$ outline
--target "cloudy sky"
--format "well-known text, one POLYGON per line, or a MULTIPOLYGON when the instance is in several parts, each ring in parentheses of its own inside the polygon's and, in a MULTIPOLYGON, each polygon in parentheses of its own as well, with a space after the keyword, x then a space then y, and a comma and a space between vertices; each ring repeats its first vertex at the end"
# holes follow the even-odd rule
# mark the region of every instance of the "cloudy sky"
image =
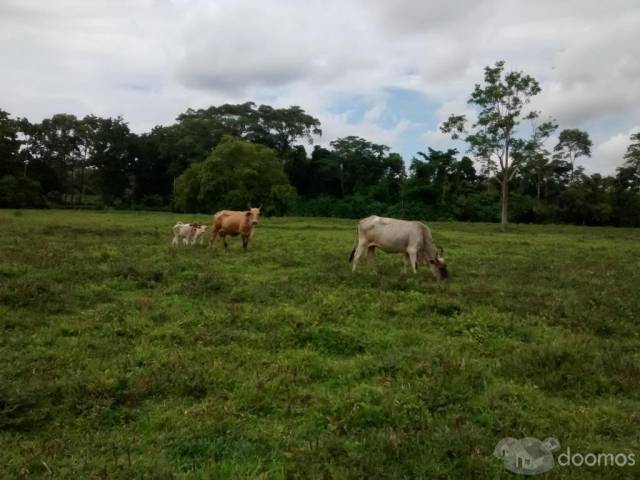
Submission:
POLYGON ((185 109, 250 100, 282 107, 296 104, 321 120, 324 134, 318 143, 324 144, 340 136, 357 135, 391 147, 409 161, 416 151, 432 148, 463 147, 438 133, 438 124, 451 113, 468 113, 467 99, 475 83, 482 81, 482 67, 504 58, 509 69, 525 71, 539 80, 543 89, 533 107, 556 119, 562 128, 586 129, 594 140, 593 158, 581 162, 590 171, 612 173, 621 162, 631 131, 640 131, 640 0, 491 0, 353 0, 349 1, 227 0, 0 0, 0 108, 35 121, 60 112, 124 117, 134 131, 143 132, 158 124, 169 124, 185 109))

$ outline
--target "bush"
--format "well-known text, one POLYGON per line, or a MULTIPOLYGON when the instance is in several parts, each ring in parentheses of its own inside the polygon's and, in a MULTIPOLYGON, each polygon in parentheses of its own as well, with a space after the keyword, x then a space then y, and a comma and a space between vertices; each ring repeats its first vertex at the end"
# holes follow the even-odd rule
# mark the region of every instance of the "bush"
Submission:
POLYGON ((41 193, 40 183, 26 178, 19 178, 10 175, 0 178, 0 207, 5 208, 40 208, 47 205, 41 193))
POLYGON ((192 212, 201 211, 215 211, 223 208, 240 210, 246 208, 248 204, 255 206, 262 205, 268 210, 274 198, 274 186, 281 186, 285 188, 275 190, 281 209, 286 207, 282 202, 288 203, 293 192, 285 190, 289 185, 281 161, 273 150, 260 144, 253 144, 231 136, 224 136, 222 140, 206 160, 192 165, 176 180, 175 208, 180 211, 192 212))
POLYGON ((176 181, 176 190, 174 202, 174 209, 180 212, 195 212, 198 210, 201 179, 200 181, 201 171, 201 164, 191 164, 176 181))
POLYGON ((558 206, 554 205, 540 204, 536 204, 533 208, 534 219, 533 222, 536 223, 557 223, 561 221, 561 212, 558 206))
POLYGON ((515 192, 510 195, 509 204, 509 213, 510 221, 521 223, 530 223, 535 221, 534 203, 535 201, 532 197, 515 192))
POLYGON ((271 190, 271 206, 269 209, 269 213, 279 216, 287 215, 295 210, 297 198, 297 194, 295 188, 290 185, 274 185, 271 190))
POLYGON ((50 191, 46 194, 46 198, 47 202, 53 206, 60 206, 64 204, 64 198, 63 194, 59 191, 53 190, 54 191, 50 191))
POLYGON ((141 200, 141 204, 145 207, 150 208, 160 208, 166 206, 164 199, 161 195, 155 194, 151 194, 149 195, 144 195, 141 200))
POLYGON ((498 222, 500 218, 500 200, 499 193, 495 191, 482 191, 484 192, 471 193, 465 196, 461 196, 457 198, 455 208, 455 215, 458 220, 469 221, 494 222, 498 222))

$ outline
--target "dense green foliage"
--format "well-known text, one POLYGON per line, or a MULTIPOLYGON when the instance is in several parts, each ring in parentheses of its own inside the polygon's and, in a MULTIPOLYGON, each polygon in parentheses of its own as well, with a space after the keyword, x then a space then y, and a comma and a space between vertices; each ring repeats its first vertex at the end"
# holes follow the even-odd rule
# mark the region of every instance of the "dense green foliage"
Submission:
POLYGON ((274 150, 262 145, 250 143, 230 136, 225 136, 208 157, 203 162, 191 164, 177 180, 175 206, 178 211, 190 211, 212 212, 222 209, 245 209, 249 205, 274 205, 274 196, 282 195, 282 188, 292 191, 281 163, 274 150))
POLYGON ((467 140, 470 158, 453 149, 439 151, 429 148, 407 160, 387 147, 357 136, 332 139, 327 147, 304 148, 322 133, 319 121, 299 107, 275 108, 250 102, 185 111, 171 125, 154 127, 149 133, 133 134, 122 118, 101 118, 91 115, 81 118, 61 113, 37 123, 14 118, 0 109, 0 207, 61 207, 175 210, 206 213, 215 208, 245 208, 247 202, 262 202, 268 213, 308 216, 360 217, 369 214, 496 222, 571 223, 593 225, 640 226, 640 163, 638 156, 639 132, 632 135, 625 164, 617 169, 616 176, 586 175, 578 163, 581 157, 590 156, 592 144, 588 133, 574 128, 560 130, 556 145, 548 145, 559 126, 552 120, 536 123, 541 112, 524 111, 529 99, 541 91, 537 80, 521 72, 506 72, 504 61, 484 69, 484 83, 476 85, 469 100, 479 114, 467 132, 465 116, 452 116, 440 127, 454 137, 467 140), (214 152, 233 136, 236 148, 248 153, 252 144, 261 146, 251 154, 218 158, 214 152))
POLYGON ((581 156, 591 156, 591 151, 592 143, 587 132, 582 131, 578 129, 566 129, 559 133, 558 143, 554 149, 558 154, 558 158, 563 158, 570 162, 571 172, 570 181, 572 181, 575 168, 575 160, 581 156))
MULTIPOLYGON (((214 248, 170 248, 170 227, 176 220, 209 222, 210 216, 161 213, 2 210, 0 214, 0 328, 0 465, 2 478, 454 478, 513 478, 491 454, 501 437, 554 436, 573 452, 639 453, 640 370, 638 230, 622 229, 515 225, 504 235, 495 224, 430 223, 437 242, 445 247, 451 279, 438 284, 424 268, 416 275, 402 275, 399 256, 378 254, 376 264, 352 275, 346 259, 354 241, 354 221, 334 219, 263 219, 245 256, 238 240, 225 256, 219 243, 214 248)), ((554 467, 552 478, 638 478, 636 468, 554 467)))

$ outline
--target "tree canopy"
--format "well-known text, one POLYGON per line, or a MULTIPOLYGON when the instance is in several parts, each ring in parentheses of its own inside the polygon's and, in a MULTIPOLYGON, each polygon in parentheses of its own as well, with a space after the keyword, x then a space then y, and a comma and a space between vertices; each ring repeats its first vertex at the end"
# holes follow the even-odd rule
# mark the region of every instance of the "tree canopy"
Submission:
MULTIPOLYGON (((249 206, 273 205, 274 186, 289 186, 282 164, 274 150, 263 145, 254 144, 226 134, 217 146, 203 162, 192 164, 176 181, 176 207, 180 210, 210 212, 222 209, 245 209, 249 206)), ((276 194, 281 194, 281 190, 275 189, 276 194)))
POLYGON ((554 149, 557 153, 557 158, 560 158, 568 160, 571 166, 570 181, 573 181, 576 159, 582 156, 591 157, 591 152, 592 142, 587 132, 576 129, 563 129, 560 134, 558 142, 554 149))
POLYGON ((467 142, 468 156, 452 147, 441 150, 426 147, 407 160, 387 146, 356 135, 316 142, 321 133, 320 121, 297 106, 278 108, 249 102, 185 110, 172 124, 156 126, 146 133, 132 133, 124 118, 107 118, 91 115, 80 118, 63 112, 33 123, 0 110, 0 207, 30 207, 166 209, 209 213, 220 208, 246 208, 248 204, 263 205, 269 214, 362 217, 372 214, 431 220, 453 219, 504 222, 506 213, 512 222, 567 222, 592 225, 640 226, 640 133, 631 134, 629 147, 614 176, 587 175, 578 161, 591 153, 589 133, 574 129, 562 129, 555 147, 549 145, 559 127, 554 120, 540 121, 539 112, 526 111, 527 101, 540 91, 536 80, 522 72, 507 72, 503 61, 484 69, 484 83, 475 86, 468 101, 477 111, 477 119, 452 114, 441 129, 467 142))

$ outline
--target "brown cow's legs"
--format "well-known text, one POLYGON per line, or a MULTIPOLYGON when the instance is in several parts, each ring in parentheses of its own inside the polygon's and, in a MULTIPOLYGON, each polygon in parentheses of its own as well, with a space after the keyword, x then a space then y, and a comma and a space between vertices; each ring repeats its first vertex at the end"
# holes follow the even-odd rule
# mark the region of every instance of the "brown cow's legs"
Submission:
POLYGON ((226 240, 226 236, 225 235, 221 235, 221 236, 223 240, 225 253, 227 253, 228 249, 228 245, 226 240))
POLYGON ((245 237, 242 237, 243 247, 243 252, 247 254, 248 242, 249 239, 245 237))
POLYGON ((210 237, 208 246, 210 247, 208 248, 212 248, 214 243, 216 239, 218 234, 218 230, 214 227, 212 231, 211 237, 210 237))

